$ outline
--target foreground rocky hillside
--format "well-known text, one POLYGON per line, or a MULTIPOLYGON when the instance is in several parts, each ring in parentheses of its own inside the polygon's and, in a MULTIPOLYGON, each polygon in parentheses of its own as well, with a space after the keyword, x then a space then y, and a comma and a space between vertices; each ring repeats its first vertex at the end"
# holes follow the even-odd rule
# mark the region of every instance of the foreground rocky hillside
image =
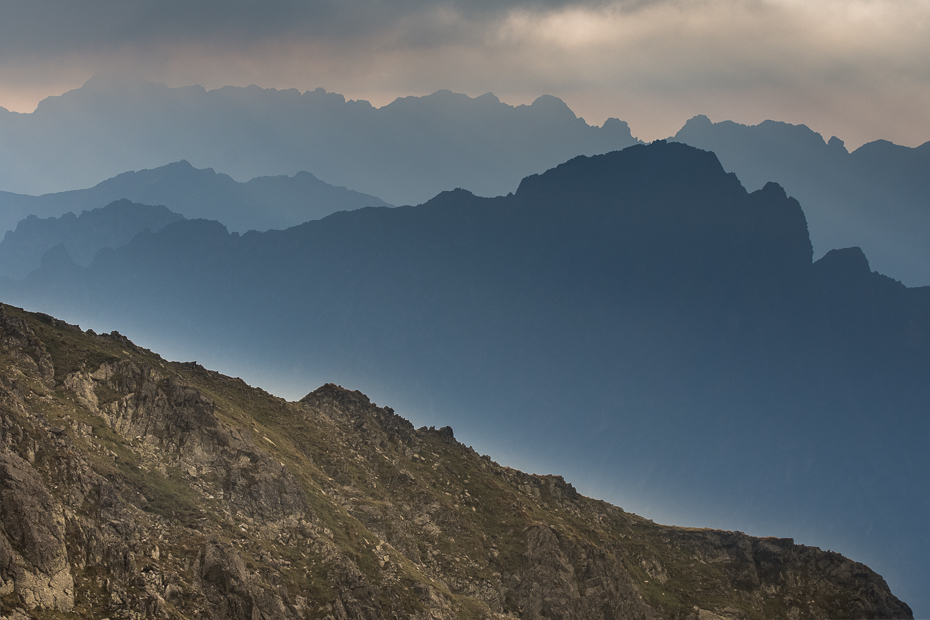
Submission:
POLYGON ((378 407, 360 393, 328 384, 291 403, 192 363, 169 363, 116 333, 101 336, 46 316, 0 305, 0 614, 10 618, 353 618, 687 618, 697 620, 771 618, 911 618, 910 608, 893 596, 882 578, 861 563, 786 539, 754 538, 741 533, 664 526, 579 494, 560 477, 531 475, 503 467, 456 441, 451 429, 415 428, 387 407, 378 407))

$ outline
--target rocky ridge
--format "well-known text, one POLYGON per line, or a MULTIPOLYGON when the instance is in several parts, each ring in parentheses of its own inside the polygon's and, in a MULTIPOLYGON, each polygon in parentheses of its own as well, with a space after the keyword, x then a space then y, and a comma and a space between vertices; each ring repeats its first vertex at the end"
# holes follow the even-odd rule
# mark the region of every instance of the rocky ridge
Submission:
POLYGON ((0 305, 0 615, 10 618, 400 618, 685 618, 697 620, 772 618, 911 618, 910 608, 893 596, 882 578, 861 563, 786 539, 756 538, 740 533, 660 525, 579 493, 559 476, 529 475, 500 465, 456 441, 450 427, 416 429, 388 407, 378 407, 362 394, 329 384, 292 403, 192 363, 169 363, 115 332, 101 336, 51 318, 0 305))

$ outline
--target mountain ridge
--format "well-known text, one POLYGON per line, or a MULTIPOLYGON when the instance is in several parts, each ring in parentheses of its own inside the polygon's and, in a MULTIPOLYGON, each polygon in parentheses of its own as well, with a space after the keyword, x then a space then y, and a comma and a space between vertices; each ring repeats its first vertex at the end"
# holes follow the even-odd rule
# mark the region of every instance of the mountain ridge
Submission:
POLYGON ((879 270, 914 286, 930 285, 930 261, 924 241, 930 234, 930 186, 926 173, 930 166, 930 142, 914 148, 901 146, 882 140, 867 143, 849 153, 840 139, 834 136, 828 140, 806 126, 768 120, 756 125, 744 125, 730 121, 712 122, 704 115, 691 118, 671 139, 715 152, 726 169, 736 173, 748 187, 760 187, 767 181, 777 181, 804 205, 810 225, 813 244, 819 257, 833 248, 855 246, 863 247, 879 270))
POLYGON ((6 117, 0 128, 0 187, 17 192, 40 193, 84 186, 132 168, 149 168, 185 158, 198 167, 221 169, 238 179, 311 171, 335 185, 346 186, 396 204, 417 204, 450 187, 467 187, 480 194, 492 195, 510 192, 522 176, 553 165, 576 154, 604 152, 637 143, 625 122, 617 121, 598 127, 588 125, 565 106, 543 96, 530 106, 511 106, 494 99, 439 93, 422 97, 402 98, 380 108, 320 89, 309 91, 230 87, 207 91, 201 87, 170 88, 162 84, 116 83, 94 78, 77 90, 43 100, 33 114, 6 117), (78 161, 65 155, 79 150, 84 156, 78 161))
POLYGON ((64 275, 51 265, 2 294, 9 301, 93 327, 108 325, 176 358, 200 360, 286 396, 313 380, 359 386, 378 400, 396 403, 428 426, 439 409, 467 442, 508 456, 523 469, 534 469, 543 454, 586 490, 670 522, 710 524, 817 541, 868 561, 920 612, 929 553, 923 518, 928 506, 925 403, 930 402, 930 300, 927 293, 873 272, 848 251, 813 261, 802 206, 773 184, 750 193, 708 153, 668 141, 577 160, 533 179, 514 195, 483 199, 464 191, 447 192, 418 207, 374 208, 343 212, 282 231, 233 235, 216 222, 179 222, 98 256, 92 266, 64 275))
POLYGON ((222 220, 231 230, 239 232, 284 228, 327 215, 335 211, 372 205, 391 206, 379 198, 328 184, 304 170, 291 176, 256 177, 242 184, 228 175, 215 172, 212 168, 196 169, 186 159, 156 168, 121 173, 89 188, 35 196, 6 193, 0 193, 0 206, 3 212, 0 227, 9 226, 12 230, 20 219, 29 215, 47 218, 101 208, 117 200, 127 199, 137 203, 165 206, 191 219, 204 218, 222 220))
POLYGON ((156 232, 166 225, 184 218, 163 206, 156 207, 134 203, 124 199, 90 211, 83 211, 77 216, 71 211, 58 218, 48 218, 40 219, 32 215, 20 221, 15 230, 8 231, 0 243, 0 277, 20 279, 40 265, 45 254, 54 247, 61 245, 75 265, 88 266, 100 249, 119 247, 130 242, 135 235, 144 230, 156 232))
MULTIPOLYGON (((511 193, 520 179, 580 154, 600 154, 638 143, 623 120, 609 119, 600 127, 588 125, 558 99, 543 95, 530 105, 509 106, 490 93, 475 98, 442 90, 424 97, 402 97, 380 108, 320 89, 307 91, 228 87, 208 91, 201 87, 170 88, 162 84, 116 83, 94 78, 82 87, 45 101, 31 114, 9 114, 0 121, 0 187, 29 194, 87 186, 131 168, 143 170, 186 158, 199 167, 221 170, 240 180, 307 170, 330 182, 377 196, 392 204, 419 204, 452 187, 464 187, 479 195, 492 196, 511 193)), ((891 147, 879 140, 848 152, 840 137, 826 139, 804 126, 769 120, 752 127, 729 121, 714 124, 704 115, 687 120, 673 139, 718 152, 722 162, 753 190, 775 180, 806 206, 816 256, 838 247, 862 246, 878 269, 912 286, 930 285, 924 240, 930 235, 930 187, 925 180, 930 147, 891 147)), ((254 226, 202 213, 191 213, 164 203, 190 217, 212 217, 239 231, 297 224, 295 220, 254 226)), ((10 229, 29 212, 23 211, 5 225, 10 229)))
POLYGON ((382 618, 593 619, 608 618, 757 619, 774 617, 911 618, 910 608, 892 595, 883 579, 861 563, 786 539, 755 538, 736 532, 663 526, 580 494, 560 476, 526 474, 500 465, 455 440, 451 427, 416 429, 388 407, 378 407, 362 394, 329 383, 292 403, 193 363, 169 363, 116 332, 99 335, 44 315, 0 305, 0 482, 4 510, 0 514, 0 597, 5 611, 49 619, 68 612, 85 617, 186 618, 382 618))

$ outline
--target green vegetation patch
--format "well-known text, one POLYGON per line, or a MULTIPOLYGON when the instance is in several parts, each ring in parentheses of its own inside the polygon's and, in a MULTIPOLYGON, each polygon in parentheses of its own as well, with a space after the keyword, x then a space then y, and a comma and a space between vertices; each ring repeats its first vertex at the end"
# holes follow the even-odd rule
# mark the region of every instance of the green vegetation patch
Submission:
POLYGON ((138 467, 131 464, 122 462, 118 465, 120 471, 130 484, 140 491, 146 499, 142 509, 167 518, 186 520, 201 516, 202 512, 198 499, 181 477, 180 473, 172 468, 168 469, 168 475, 163 475, 157 471, 138 467))

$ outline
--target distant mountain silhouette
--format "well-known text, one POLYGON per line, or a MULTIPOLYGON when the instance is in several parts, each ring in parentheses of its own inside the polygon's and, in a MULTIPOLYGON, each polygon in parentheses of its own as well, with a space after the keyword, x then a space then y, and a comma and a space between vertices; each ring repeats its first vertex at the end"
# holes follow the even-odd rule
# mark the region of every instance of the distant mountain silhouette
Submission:
POLYGON ((173 212, 163 206, 150 206, 133 203, 127 200, 120 200, 103 207, 83 212, 79 215, 70 212, 58 218, 40 219, 33 215, 19 222, 15 231, 8 231, 0 244, 0 276, 18 279, 40 266, 44 255, 53 248, 58 248, 74 263, 81 266, 89 265, 97 252, 103 248, 116 248, 126 244, 137 234, 145 230, 156 233, 167 224, 184 219, 181 215, 173 212))
POLYGON ((697 116, 688 121, 673 139, 716 153, 725 169, 735 172, 748 188, 756 188, 771 180, 778 182, 804 205, 816 254, 821 255, 832 248, 855 245, 863 248, 877 270, 912 285, 930 285, 930 142, 913 149, 884 141, 868 143, 849 153, 840 139, 834 137, 827 141, 806 126, 767 121, 755 126, 742 125, 728 121, 713 123, 705 116, 697 116))
POLYGON ((7 284, 4 299, 97 329, 114 328, 169 356, 203 361, 287 395, 297 393, 308 383, 330 380, 363 387, 369 395, 404 406, 418 423, 451 422, 464 441, 508 455, 515 466, 567 470, 585 491, 623 501, 623 506, 669 522, 744 528, 820 542, 869 562, 920 615, 930 611, 924 586, 930 579, 930 543, 925 516, 930 508, 930 457, 925 446, 930 424, 930 288, 912 289, 872 271, 861 249, 837 250, 814 262, 802 207, 774 183, 748 194, 734 174, 725 173, 715 155, 681 144, 661 142, 594 157, 578 157, 543 174, 526 177, 512 196, 483 199, 463 190, 442 193, 419 207, 369 208, 336 214, 282 231, 233 235, 220 223, 204 220, 177 221, 114 250, 101 250, 88 268, 78 267, 57 249, 21 284, 7 284))
POLYGON ((626 123, 611 118, 603 127, 589 126, 558 99, 543 95, 531 105, 509 106, 490 93, 476 98, 443 90, 424 97, 405 97, 377 110, 366 101, 346 101, 343 96, 320 89, 303 93, 293 90, 227 87, 209 92, 198 86, 171 89, 162 84, 111 82, 95 77, 81 88, 42 101, 33 114, 13 114, 0 109, 0 189, 32 195, 86 186, 129 169, 151 168, 184 158, 199 168, 213 167, 243 181, 258 176, 290 174, 307 169, 326 181, 381 197, 394 204, 416 204, 450 187, 464 187, 484 196, 511 193, 524 175, 553 166, 575 155, 601 153, 635 144, 626 123))
POLYGON ((19 220, 31 215, 42 217, 57 217, 67 213, 100 208, 116 200, 125 199, 144 204, 165 206, 189 218, 220 219, 233 231, 282 229, 341 210, 349 210, 369 206, 391 206, 379 198, 327 184, 308 172, 299 172, 293 176, 258 177, 242 184, 212 169, 196 169, 188 162, 183 160, 154 169, 123 173, 89 188, 35 196, 0 193, 0 230, 12 229, 19 220))

